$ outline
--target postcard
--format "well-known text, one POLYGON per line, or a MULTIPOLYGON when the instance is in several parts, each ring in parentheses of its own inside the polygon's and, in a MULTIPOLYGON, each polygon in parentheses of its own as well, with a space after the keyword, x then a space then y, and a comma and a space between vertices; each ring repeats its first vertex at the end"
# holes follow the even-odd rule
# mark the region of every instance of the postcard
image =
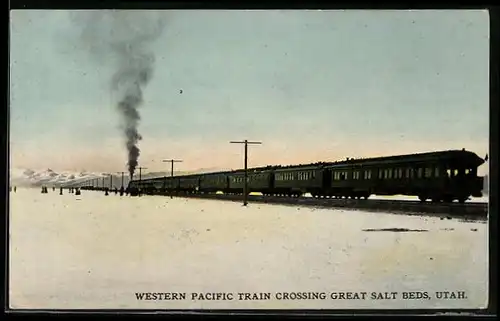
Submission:
POLYGON ((10 310, 121 309, 125 310, 246 309, 254 310, 477 309, 487 308, 489 284, 488 206, 489 188, 489 15, 487 10, 12 10, 10 16, 10 166, 8 272, 10 310))

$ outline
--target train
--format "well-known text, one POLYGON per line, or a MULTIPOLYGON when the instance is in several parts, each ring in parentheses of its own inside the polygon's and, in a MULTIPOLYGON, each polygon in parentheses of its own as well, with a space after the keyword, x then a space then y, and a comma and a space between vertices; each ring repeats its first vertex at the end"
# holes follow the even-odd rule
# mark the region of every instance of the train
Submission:
MULTIPOLYGON (((434 202, 451 202, 456 201, 463 203, 471 197, 482 197, 483 177, 478 176, 478 168, 487 161, 473 152, 462 149, 369 158, 348 158, 341 161, 282 166, 272 165, 247 169, 247 193, 260 193, 265 196, 303 197, 306 193, 316 198, 338 198, 367 199, 372 195, 397 195, 416 196, 423 202, 428 200, 434 202)), ((161 177, 130 181, 127 190, 131 195, 149 194, 154 195, 168 195, 205 194, 218 193, 243 195, 245 188, 245 170, 239 170, 161 177)))

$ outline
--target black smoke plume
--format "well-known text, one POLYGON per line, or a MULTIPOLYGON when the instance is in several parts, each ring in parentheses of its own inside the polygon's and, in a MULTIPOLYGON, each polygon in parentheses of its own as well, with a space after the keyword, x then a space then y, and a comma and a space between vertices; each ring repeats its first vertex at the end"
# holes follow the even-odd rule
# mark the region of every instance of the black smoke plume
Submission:
POLYGON ((123 132, 128 155, 128 170, 132 179, 137 166, 140 153, 138 143, 142 138, 138 130, 140 118, 139 108, 143 102, 143 90, 153 76, 154 64, 154 53, 149 47, 153 40, 159 37, 164 27, 165 17, 162 12, 132 11, 134 10, 116 11, 86 11, 75 13, 72 20, 83 27, 82 32, 83 42, 89 50, 98 60, 111 61, 116 65, 116 71, 111 80, 111 88, 118 96, 117 108, 121 116, 123 132))

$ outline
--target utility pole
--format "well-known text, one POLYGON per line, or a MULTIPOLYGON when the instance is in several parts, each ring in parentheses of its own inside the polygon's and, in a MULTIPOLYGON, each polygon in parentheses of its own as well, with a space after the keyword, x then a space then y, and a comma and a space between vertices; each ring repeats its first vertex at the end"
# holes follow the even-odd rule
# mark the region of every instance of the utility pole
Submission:
POLYGON ((139 169, 139 183, 141 182, 142 178, 142 169, 148 169, 144 167, 138 167, 139 169))
POLYGON ((116 173, 121 173, 121 186, 123 189, 124 185, 124 173, 126 172, 121 171, 123 172, 118 172, 116 173))
POLYGON ((139 191, 138 195, 141 196, 142 191, 141 188, 142 184, 141 186, 142 176, 142 169, 148 169, 144 167, 139 167, 139 191))
MULTIPOLYGON (((177 162, 182 162, 182 160, 166 159, 167 160, 162 160, 162 162, 170 162, 171 164, 171 177, 173 178, 174 167, 174 163, 177 162)), ((173 197, 173 193, 171 193, 171 200, 173 197)))
POLYGON ((262 142, 257 142, 245 140, 243 141, 230 141, 230 143, 244 144, 244 190, 243 188, 244 200, 243 205, 247 207, 248 201, 247 203, 248 195, 248 175, 247 171, 248 155, 248 144, 262 144, 262 142))
MULTIPOLYGON (((109 188, 111 191, 112 187, 112 176, 113 178, 112 174, 108 173, 104 173, 104 175, 109 177, 110 179, 109 188)), ((104 186, 104 177, 103 179, 103 188, 104 186)))

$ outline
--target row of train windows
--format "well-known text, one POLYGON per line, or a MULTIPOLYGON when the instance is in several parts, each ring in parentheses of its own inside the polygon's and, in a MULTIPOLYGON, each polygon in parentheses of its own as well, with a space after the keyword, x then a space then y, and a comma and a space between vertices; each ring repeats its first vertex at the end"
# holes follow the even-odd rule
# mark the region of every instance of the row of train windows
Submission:
MULTIPOLYGON (((361 179, 362 176, 364 180, 365 179, 371 179, 371 170, 367 170, 369 171, 360 172, 362 171, 356 171, 352 172, 352 179, 361 179)), ((343 180, 347 179, 349 172, 345 171, 340 172, 336 171, 337 172, 333 172, 332 177, 333 175, 333 180, 343 180)))
POLYGON ((207 178, 208 183, 209 182, 216 183, 221 183, 226 181, 226 177, 223 177, 219 176, 217 177, 213 177, 207 178))
MULTIPOLYGON (((440 169, 436 167, 429 167, 427 168, 417 168, 416 170, 412 168, 406 168, 384 169, 378 171, 378 178, 383 179, 414 178, 414 177, 421 178, 440 177, 440 169)), ((365 171, 353 171, 351 179, 372 179, 372 170, 367 170, 365 171)), ((301 171, 303 172, 298 172, 297 177, 298 180, 309 180, 315 178, 315 171, 301 171)), ((280 181, 291 180, 295 180, 294 172, 288 173, 279 173, 275 174, 275 180, 280 181)), ((334 171, 332 175, 333 180, 345 180, 349 178, 349 171, 334 171)), ((448 177, 454 177, 459 175, 459 169, 446 169, 445 174, 448 177)), ((248 175, 248 181, 265 179, 266 174, 248 175)), ((244 183, 244 176, 231 177, 233 183, 244 183)), ((224 182, 226 177, 215 177, 208 179, 213 182, 224 182)), ((462 172, 466 175, 474 173, 473 169, 466 169, 462 172)), ((154 185, 159 185, 164 183, 167 185, 172 182, 160 182, 155 182, 154 185)), ((149 183, 143 183, 136 185, 140 186, 147 186, 149 183)), ((190 179, 191 183, 195 183, 197 179, 190 179)), ((187 183, 184 179, 182 183, 187 183)), ((376 175, 377 170, 374 171, 376 175)))
POLYGON ((313 171, 302 171, 297 173, 297 178, 295 178, 294 172, 288 173, 279 173, 275 174, 275 180, 278 181, 282 181, 293 180, 297 179, 298 180, 307 180, 314 179, 315 177, 315 172, 313 171))
MULTIPOLYGON (((266 174, 257 174, 253 175, 249 175, 248 177, 248 181, 256 181, 264 179, 266 176, 266 174)), ((232 183, 243 183, 244 181, 244 176, 236 176, 231 178, 232 183)))
MULTIPOLYGON (((407 178, 412 178, 416 177, 419 178, 426 177, 424 178, 439 177, 440 175, 440 169, 436 167, 430 167, 426 168, 417 168, 416 170, 412 168, 406 168, 384 169, 378 171, 378 179, 399 179, 404 177, 407 178)), ((360 179, 372 179, 372 170, 367 170, 365 171, 353 171, 351 179, 359 180, 360 179)), ((333 180, 344 180, 348 179, 349 171, 337 171, 332 173, 333 180)), ((456 169, 446 169, 446 176, 450 177, 457 176, 460 172, 456 169)), ((473 173, 471 169, 466 169, 465 174, 473 173)))

